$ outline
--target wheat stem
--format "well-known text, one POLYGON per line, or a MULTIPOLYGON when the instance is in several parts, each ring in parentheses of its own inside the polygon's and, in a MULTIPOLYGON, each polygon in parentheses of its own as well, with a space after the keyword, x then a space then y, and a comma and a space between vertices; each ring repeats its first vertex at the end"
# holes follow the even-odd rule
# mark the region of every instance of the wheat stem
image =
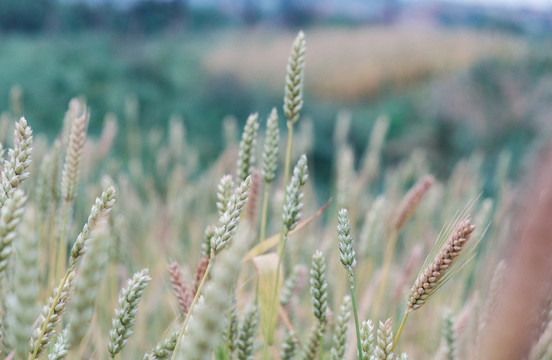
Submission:
POLYGON ((351 272, 350 290, 352 302, 353 311, 355 326, 357 344, 358 352, 358 358, 359 360, 363 360, 363 354, 361 341, 359 324, 357 307, 355 297, 355 290, 354 281, 352 277, 352 273, 351 272))
POLYGON ((405 312, 404 316, 397 332, 393 342, 393 346, 391 351, 393 352, 396 346, 400 336, 401 335, 408 317, 410 311, 408 308, 405 312))
POLYGON ((263 201, 261 219, 260 233, 259 242, 261 242, 265 240, 266 234, 267 216, 268 210, 268 200, 270 193, 270 184, 266 182, 263 194, 263 201))

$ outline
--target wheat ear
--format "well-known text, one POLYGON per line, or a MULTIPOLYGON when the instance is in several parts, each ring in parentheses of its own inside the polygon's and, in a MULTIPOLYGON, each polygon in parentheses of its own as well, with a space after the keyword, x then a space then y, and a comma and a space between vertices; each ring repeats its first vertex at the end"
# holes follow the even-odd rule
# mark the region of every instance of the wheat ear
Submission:
POLYGON ((280 137, 278 123, 278 114, 276 108, 273 108, 267 120, 265 136, 265 140, 262 157, 262 175, 266 184, 269 184, 273 182, 275 178, 278 162, 280 137))
POLYGON ((34 232, 36 221, 35 210, 31 207, 27 207, 21 224, 19 227, 19 239, 15 242, 14 246, 16 250, 15 264, 13 272, 9 282, 9 289, 12 289, 6 295, 4 318, 4 326, 9 330, 4 333, 4 341, 9 348, 15 350, 17 358, 24 358, 33 323, 36 318, 36 299, 39 292, 39 279, 38 260, 39 256, 38 237, 34 232))
POLYGON ((70 104, 70 110, 68 110, 68 118, 73 117, 69 137, 69 141, 64 164, 61 181, 62 209, 60 234, 58 244, 56 266, 56 277, 60 278, 65 268, 67 241, 66 234, 67 223, 69 220, 73 202, 76 194, 76 190, 82 161, 82 153, 86 138, 87 125, 89 117, 86 107, 80 116, 76 116, 78 101, 72 100, 70 104))
POLYGON ((434 177, 431 175, 426 175, 417 182, 407 193, 402 200, 400 204, 393 224, 396 231, 400 231, 415 212, 423 197, 434 182, 434 177))
POLYGON ((317 320, 311 331, 307 347, 304 349, 302 357, 305 360, 314 360, 321 346, 323 335, 325 333, 327 321, 327 313, 328 284, 326 276, 326 262, 321 251, 316 251, 312 258, 312 266, 310 272, 310 288, 313 312, 317 320))
POLYGON ((23 215, 26 198, 24 195, 23 190, 17 189, 7 200, 0 211, 0 275, 2 275, 8 265, 8 261, 13 251, 13 242, 17 235, 16 229, 23 215))
POLYGON ((112 320, 112 328, 109 333, 109 338, 108 349, 112 360, 123 349, 128 339, 133 333, 135 317, 138 310, 138 306, 146 286, 151 279, 148 274, 148 268, 134 274, 133 278, 128 280, 127 287, 121 290, 118 301, 119 305, 112 320))
POLYGON ((460 222, 445 245, 439 252, 432 261, 425 269, 415 282, 408 297, 407 303, 409 311, 415 310, 423 306, 432 295, 449 279, 452 274, 450 270, 465 247, 470 238, 471 234, 475 229, 469 218, 460 222))
POLYGON ((367 320, 362 323, 361 328, 361 341, 363 358, 367 359, 371 359, 375 348, 375 341, 374 326, 372 320, 367 320))
POLYGON ((445 346, 445 352, 446 360, 458 360, 457 351, 456 336, 454 330, 454 321, 452 316, 450 312, 448 312, 443 315, 442 334, 444 340, 445 346))
POLYGON ((249 116, 246 122, 242 136, 242 140, 240 142, 237 165, 237 181, 240 182, 244 181, 249 176, 250 176, 256 160, 255 154, 257 133, 259 125, 258 122, 258 114, 256 113, 249 116))
POLYGON ((213 237, 211 238, 210 245, 215 254, 227 245, 235 234, 240 219, 240 215, 247 201, 248 192, 251 185, 251 178, 249 175, 238 187, 231 196, 227 206, 227 210, 220 216, 218 225, 215 229, 213 237))
POLYGON ((263 201, 261 217, 261 223, 259 235, 259 243, 265 239, 268 208, 268 204, 270 193, 270 187, 275 178, 278 161, 280 137, 278 123, 278 115, 275 107, 273 108, 267 120, 265 140, 262 157, 262 169, 261 171, 265 185, 263 195, 263 201))
POLYGON ((181 310, 183 314, 187 314, 193 297, 192 291, 189 286, 186 282, 182 270, 177 262, 174 262, 168 266, 168 270, 173 290, 176 297, 181 310))
POLYGON ((293 230, 301 218, 301 211, 303 207, 303 203, 302 201, 304 196, 302 190, 308 178, 308 168, 306 155, 302 155, 298 161, 293 171, 293 175, 289 184, 287 185, 283 210, 282 220, 287 232, 293 230))
POLYGON ((407 299, 407 307, 402 321, 393 344, 393 350, 398 341, 410 312, 418 309, 425 304, 432 295, 442 286, 471 259, 478 241, 471 242, 471 247, 468 243, 475 227, 465 213, 469 208, 465 212, 459 215, 456 221, 452 222, 447 228, 442 230, 431 253, 427 258, 417 279, 411 289, 407 299), (453 229, 448 238, 447 237, 450 229, 453 229))
POLYGON ((255 333, 258 325, 259 319, 259 315, 258 310, 256 306, 251 306, 246 312, 242 323, 240 327, 237 345, 237 359, 242 360, 252 360, 254 355, 254 345, 255 333))
POLYGON ((14 138, 14 148, 8 150, 8 159, 4 160, 0 185, 0 207, 2 207, 18 185, 30 176, 27 170, 31 163, 32 142, 33 140, 31 127, 27 125, 27 121, 22 117, 19 121, 15 123, 14 138))
POLYGON ((53 290, 53 294, 48 300, 47 305, 43 306, 41 313, 31 336, 29 345, 30 353, 29 360, 33 360, 39 358, 42 353, 49 348, 51 339, 56 333, 56 326, 60 323, 62 315, 65 313, 72 289, 75 272, 74 267, 70 267, 61 281, 59 286, 53 290))
POLYGON ((284 108, 284 114, 292 123, 296 123, 299 119, 299 115, 303 105, 303 93, 304 71, 305 56, 306 50, 306 45, 304 33, 300 31, 294 41, 288 61, 285 85, 284 108))
POLYGON ((285 338, 280 352, 280 356, 282 360, 292 360, 295 356, 297 349, 297 339, 294 332, 292 331, 291 331, 287 333, 285 338))
POLYGON ((420 179, 407 193, 403 198, 396 213, 389 235, 383 261, 381 279, 378 286, 375 297, 373 309, 373 314, 378 315, 379 310, 387 282, 387 278, 392 261, 399 232, 415 212, 423 197, 434 181, 433 176, 427 175, 420 179))
POLYGON ((116 198, 116 192, 114 186, 109 186, 101 195, 100 197, 96 198, 94 205, 91 208, 90 214, 87 221, 72 247, 70 255, 70 265, 75 264, 79 257, 85 253, 85 246, 90 237, 90 231, 95 225, 100 216, 107 216, 115 204, 116 198))
POLYGON ((351 297, 347 295, 344 297, 337 320, 333 339, 333 343, 330 354, 332 360, 341 360, 345 358, 345 354, 348 337, 347 336, 348 328, 348 324, 351 317, 352 306, 351 297))
POLYGON ((229 201, 233 191, 234 183, 231 175, 224 175, 221 179, 217 187, 217 200, 216 204, 218 211, 219 216, 222 216, 227 209, 229 201))
POLYGON ((355 297, 355 282, 353 270, 356 264, 356 260, 353 239, 350 233, 350 222, 348 212, 346 209, 341 209, 338 213, 338 223, 337 227, 338 239, 340 254, 340 260, 348 275, 349 285, 352 302, 352 307, 354 315, 355 328, 356 332, 357 347, 359 360, 363 360, 362 348, 361 344, 358 314, 355 297))
POLYGON ((69 350, 69 328, 66 326, 56 338, 54 342, 48 355, 48 360, 62 360, 67 354, 69 350))
POLYGON ((379 322, 379 326, 377 332, 377 341, 374 352, 374 360, 393 360, 393 341, 392 320, 388 319, 385 323, 379 322))
POLYGON ((175 347, 178 336, 178 331, 175 331, 168 337, 164 339, 160 342, 152 349, 151 354, 145 354, 141 360, 166 360, 170 359, 175 347))

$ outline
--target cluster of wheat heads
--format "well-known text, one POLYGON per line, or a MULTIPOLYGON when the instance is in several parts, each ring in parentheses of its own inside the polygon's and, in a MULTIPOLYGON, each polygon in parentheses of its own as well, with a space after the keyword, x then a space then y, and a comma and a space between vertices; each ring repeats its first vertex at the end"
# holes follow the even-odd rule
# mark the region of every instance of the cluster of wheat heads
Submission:
MULTIPOLYGON (((309 159, 312 143, 312 122, 302 116, 306 39, 301 32, 293 43, 286 74, 283 111, 288 137, 280 136, 280 113, 275 107, 267 116, 265 131, 260 131, 260 114, 250 115, 239 140, 234 119, 225 118, 224 129, 227 148, 216 163, 196 177, 197 151, 187 144, 183 122, 178 116, 170 119, 167 142, 158 128, 145 135, 132 130, 140 117, 136 98, 127 99, 124 143, 132 155, 126 164, 107 153, 117 134, 117 120, 108 114, 101 137, 95 141, 86 137, 89 112, 83 100, 71 100, 59 138, 51 147, 40 137, 33 142, 32 130, 24 118, 16 121, 13 140, 2 133, 1 142, 13 144, 2 161, 0 196, 1 356, 10 359, 318 359, 478 359, 481 335, 487 331, 507 271, 494 250, 509 232, 512 186, 507 177, 510 159, 506 152, 499 159, 493 179, 493 197, 481 197, 483 157, 475 155, 458 163, 447 180, 432 177, 425 153, 417 151, 397 166, 384 167, 380 161, 390 121, 383 115, 375 121, 365 153, 358 163, 348 137, 352 119, 346 112, 339 115, 335 133, 335 200, 319 208, 315 199, 309 159)), ((550 306, 539 315, 531 359, 548 359, 551 355, 550 306)), ((0 128, 13 118, 8 114, 1 119, 0 128)))

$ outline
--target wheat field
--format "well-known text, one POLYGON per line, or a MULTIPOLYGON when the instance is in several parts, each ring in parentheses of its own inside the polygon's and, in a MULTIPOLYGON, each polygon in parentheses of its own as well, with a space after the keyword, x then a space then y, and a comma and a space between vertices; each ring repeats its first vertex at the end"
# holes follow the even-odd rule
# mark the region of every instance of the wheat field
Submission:
MULTIPOLYGON (((384 114, 375 121, 363 154, 356 155, 349 142, 349 119, 341 116, 335 124, 333 172, 331 199, 319 199, 314 184, 317 169, 311 166, 312 128, 301 127, 304 90, 305 56, 313 62, 313 72, 324 68, 324 57, 316 52, 319 33, 313 37, 313 54, 303 33, 299 33, 291 45, 273 45, 275 58, 290 57, 281 71, 284 88, 284 104, 250 114, 240 135, 233 126, 224 126, 226 149, 211 166, 199 173, 196 150, 188 144, 183 121, 176 117, 169 122, 166 140, 157 133, 118 132, 117 120, 107 116, 100 138, 87 137, 89 110, 83 99, 75 98, 70 103, 55 143, 32 131, 33 120, 9 114, 2 119, 0 141, 4 144, 0 189, 1 356, 8 359, 492 359, 549 359, 552 355, 552 307, 549 275, 552 270, 549 215, 552 211, 552 152, 544 146, 527 169, 525 180, 511 180, 512 155, 504 150, 491 177, 485 175, 481 153, 455 163, 449 177, 436 178, 422 148, 393 166, 382 162, 390 120, 384 114), (133 156, 125 163, 112 150, 115 139, 123 142, 133 156), (155 159, 154 169, 145 168, 138 154, 147 153, 155 159)), ((131 124, 137 117, 137 106, 127 105, 127 120, 131 124)), ((250 55, 242 66, 257 60, 259 68, 273 66, 250 55)), ((338 81, 327 96, 340 92, 338 81)))

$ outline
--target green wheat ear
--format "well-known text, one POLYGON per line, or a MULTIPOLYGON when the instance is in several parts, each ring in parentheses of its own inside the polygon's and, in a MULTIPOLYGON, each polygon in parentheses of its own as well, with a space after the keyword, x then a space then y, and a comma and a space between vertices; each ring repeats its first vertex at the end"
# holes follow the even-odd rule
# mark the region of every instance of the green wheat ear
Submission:
POLYGON ((349 321, 351 317, 352 306, 352 302, 351 297, 347 295, 344 297, 337 320, 333 340, 333 345, 331 349, 331 360, 337 360, 344 359, 348 337, 347 334, 349 321))
POLYGON ((245 181, 246 178, 251 175, 254 165, 255 167, 256 156, 255 158, 257 132, 259 127, 258 120, 258 114, 256 113, 249 116, 246 122, 239 147, 239 150, 237 164, 237 181, 240 182, 245 181))
POLYGON ((303 207, 303 195, 302 190, 308 178, 308 171, 306 155, 302 155, 294 168, 291 180, 286 189, 283 214, 283 222, 286 227, 287 231, 293 230, 302 216, 301 211, 303 207))
POLYGON ((134 330, 134 324, 139 302, 147 285, 151 279, 148 274, 148 268, 134 274, 133 278, 128 280, 127 287, 121 290, 119 297, 119 305, 112 320, 112 328, 109 333, 109 340, 108 349, 112 360, 123 349, 134 330))
POLYGON ((262 173, 265 183, 269 184, 273 182, 275 178, 278 162, 280 137, 278 123, 278 114, 276 108, 273 108, 267 120, 265 139, 262 158, 262 173))
POLYGON ((295 124, 299 120, 299 116, 303 105, 303 93, 304 71, 306 45, 304 33, 300 31, 294 41, 292 47, 288 62, 285 84, 284 108, 284 113, 288 120, 295 124))

